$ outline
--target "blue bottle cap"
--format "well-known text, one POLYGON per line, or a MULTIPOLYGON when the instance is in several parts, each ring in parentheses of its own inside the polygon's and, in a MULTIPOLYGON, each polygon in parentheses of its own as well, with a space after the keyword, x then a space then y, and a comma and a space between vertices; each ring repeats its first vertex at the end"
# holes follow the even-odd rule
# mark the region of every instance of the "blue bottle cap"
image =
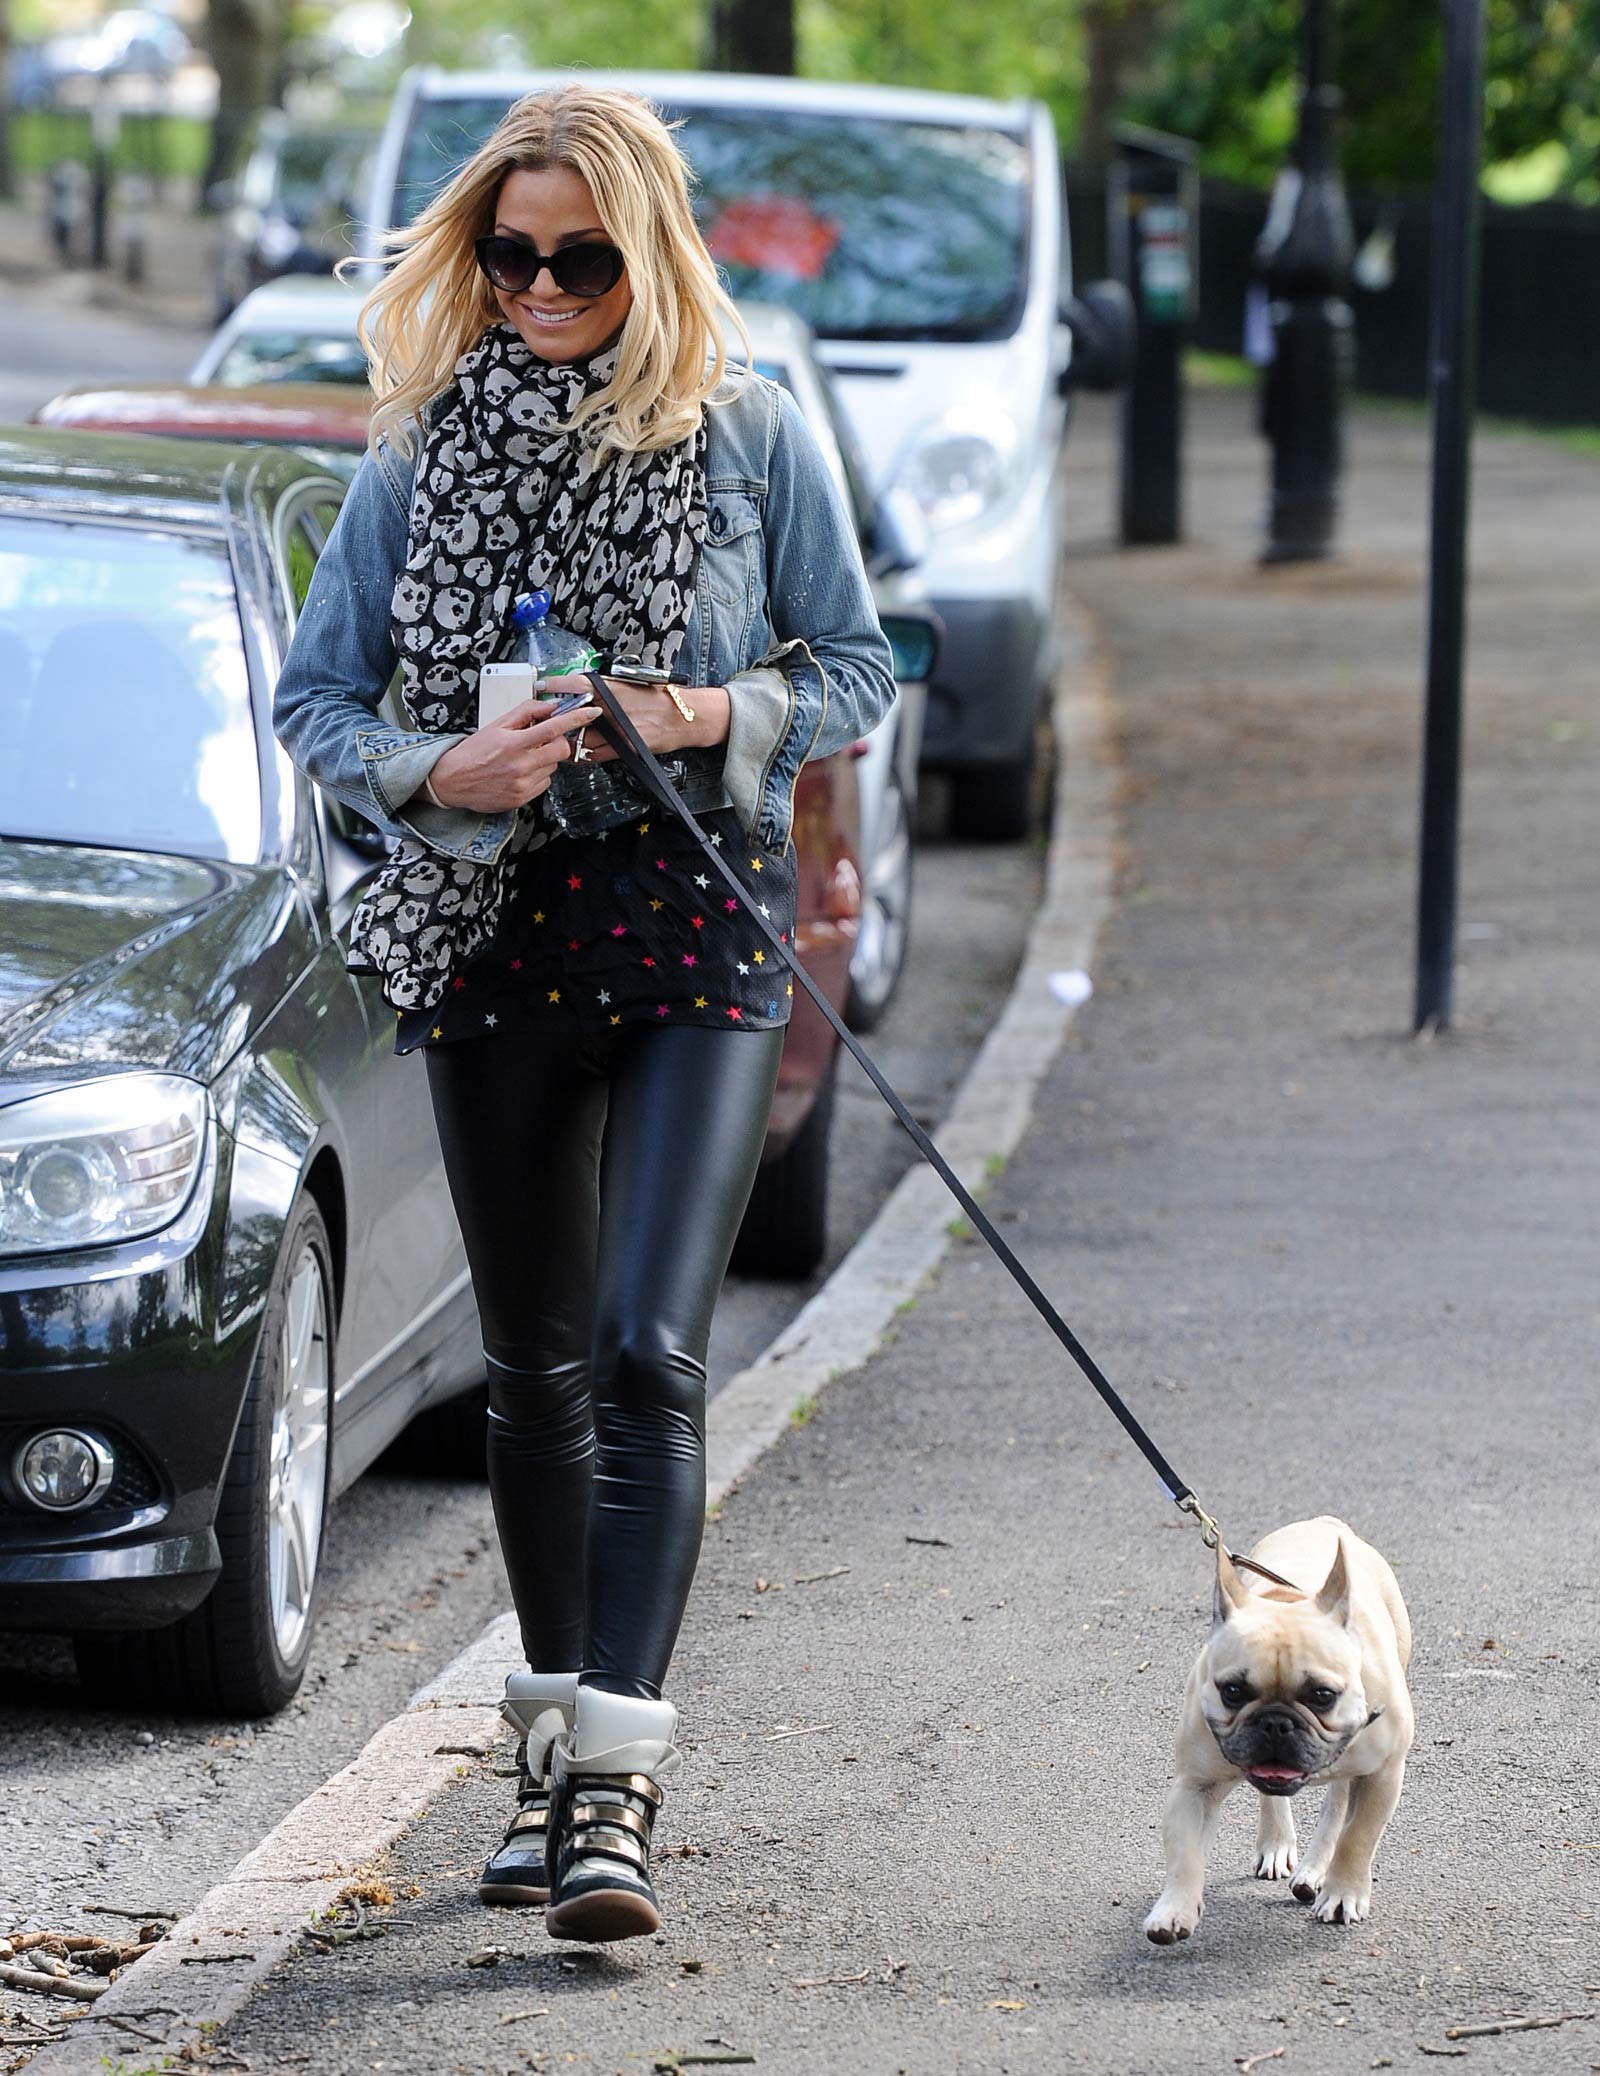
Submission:
POLYGON ((510 618, 513 627, 522 629, 543 624, 549 611, 551 596, 547 590, 542 589, 518 595, 513 603, 510 618))

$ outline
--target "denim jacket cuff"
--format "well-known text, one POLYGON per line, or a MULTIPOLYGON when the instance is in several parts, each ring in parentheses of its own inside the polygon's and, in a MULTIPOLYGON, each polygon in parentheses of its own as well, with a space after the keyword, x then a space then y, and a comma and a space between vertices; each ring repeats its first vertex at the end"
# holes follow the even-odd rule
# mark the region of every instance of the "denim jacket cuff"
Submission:
POLYGON ((369 789, 382 817, 411 829, 422 842, 437 853, 483 863, 497 856, 514 830, 515 818, 513 812, 492 813, 430 804, 421 790, 423 781, 444 753, 466 738, 463 734, 415 733, 385 727, 357 730, 357 743, 369 789))
POLYGON ((729 728, 722 777, 732 805, 745 832, 754 833, 759 819, 762 790, 766 774, 790 724, 792 705, 788 682, 780 669, 759 664, 727 679, 726 688, 730 701, 729 728))

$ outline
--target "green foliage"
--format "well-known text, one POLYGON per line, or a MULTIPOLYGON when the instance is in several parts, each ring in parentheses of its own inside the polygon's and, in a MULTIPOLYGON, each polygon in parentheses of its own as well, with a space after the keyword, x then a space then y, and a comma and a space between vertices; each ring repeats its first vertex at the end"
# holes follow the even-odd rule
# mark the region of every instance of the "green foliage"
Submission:
POLYGON ((528 0, 502 0, 485 7, 482 0, 416 0, 406 47, 407 61, 458 66, 505 64, 692 70, 703 56, 702 7, 682 5, 682 0, 564 0, 560 7, 531 6, 528 0))
POLYGON ((1007 97, 1034 96, 1050 105, 1064 134, 1075 128, 1084 80, 1084 59, 1078 7, 1059 0, 990 0, 984 5, 937 5, 928 0, 796 0, 800 69, 810 76, 1007 97))
MULTIPOLYGON (((1076 8, 1059 0, 994 0, 988 6, 936 6, 929 0, 795 0, 799 69, 811 77, 878 82, 1000 96, 1037 96, 1052 106, 1060 123, 1071 129, 1081 91, 1083 66, 1076 8)), ((567 0, 558 8, 535 7, 522 0, 415 0, 406 58, 457 66, 499 63, 676 70, 697 68, 705 58, 705 7, 680 0, 567 0)))
MULTIPOLYGON (((1200 141, 1210 169, 1240 179, 1264 181, 1279 165, 1294 132, 1300 0, 1259 0, 1242 10, 1235 0, 1175 0, 1149 74, 1125 112, 1200 141)), ((1583 200, 1600 199, 1600 0, 1488 0, 1485 157, 1488 164, 1517 160, 1557 141, 1563 152, 1565 189, 1583 200)), ((1339 80, 1346 97, 1342 149, 1346 177, 1356 186, 1401 187, 1428 182, 1435 170, 1441 41, 1439 0, 1341 0, 1339 80)))

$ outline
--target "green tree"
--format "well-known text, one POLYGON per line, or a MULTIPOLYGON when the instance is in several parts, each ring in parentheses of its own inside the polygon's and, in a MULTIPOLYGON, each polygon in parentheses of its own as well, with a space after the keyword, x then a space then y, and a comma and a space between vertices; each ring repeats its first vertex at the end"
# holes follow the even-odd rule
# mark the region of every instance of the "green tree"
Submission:
MULTIPOLYGON (((1280 163, 1294 130, 1300 0, 1258 0, 1241 9, 1235 0, 1172 0, 1143 81, 1129 100, 1128 113, 1199 140, 1210 168, 1246 180, 1266 180, 1280 163)), ((1486 158, 1493 164, 1557 144, 1563 153, 1564 186, 1585 199, 1600 199, 1600 0, 1489 0, 1486 63, 1486 158)), ((1404 187, 1428 183, 1435 169, 1441 45, 1439 0, 1341 0, 1339 79, 1344 91, 1343 160, 1347 177, 1357 186, 1404 187)))

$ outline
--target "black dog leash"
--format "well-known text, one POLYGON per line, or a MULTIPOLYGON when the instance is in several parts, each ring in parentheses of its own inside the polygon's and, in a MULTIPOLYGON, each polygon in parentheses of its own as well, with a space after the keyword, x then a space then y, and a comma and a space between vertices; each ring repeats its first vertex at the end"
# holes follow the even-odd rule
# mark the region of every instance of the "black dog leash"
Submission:
MULTIPOLYGON (((794 949, 747 900, 747 891, 699 825, 602 676, 586 672, 595 700, 616 733, 611 745, 653 797, 688 829, 706 860, 737 897, 756 926, 872 1082, 918 1150, 953 1195, 963 1211, 1153 1469, 1170 1500, 1199 1523, 1206 1546, 1216 1548, 1221 1536, 1215 1519, 1200 1506, 1192 1489, 1181 1479, 1021 1261, 800 962, 794 949)), ((1292 1583, 1249 1558, 1234 1557, 1232 1561, 1286 1587, 1292 1583)))

